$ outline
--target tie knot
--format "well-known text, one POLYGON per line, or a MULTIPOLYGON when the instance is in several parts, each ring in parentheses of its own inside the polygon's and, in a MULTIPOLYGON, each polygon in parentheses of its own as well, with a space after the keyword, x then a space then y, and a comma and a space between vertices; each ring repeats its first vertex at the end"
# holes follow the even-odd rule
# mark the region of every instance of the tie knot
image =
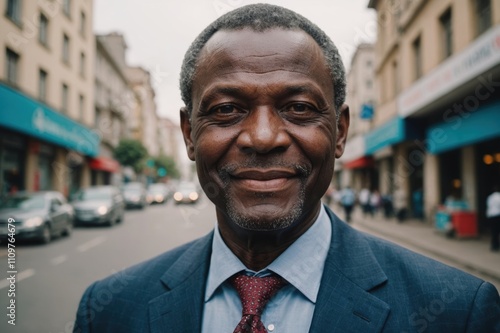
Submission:
POLYGON ((243 309, 242 314, 245 315, 256 315, 260 316, 266 304, 274 294, 286 284, 286 280, 277 275, 273 275, 265 277, 251 277, 243 274, 239 274, 230 279, 232 284, 236 289, 241 299, 243 309))

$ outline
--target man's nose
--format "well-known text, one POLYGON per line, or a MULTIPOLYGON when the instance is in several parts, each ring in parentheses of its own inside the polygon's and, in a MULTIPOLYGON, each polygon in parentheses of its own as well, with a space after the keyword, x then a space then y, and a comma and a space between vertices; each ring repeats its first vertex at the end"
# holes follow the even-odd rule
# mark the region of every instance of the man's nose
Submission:
POLYGON ((245 120, 243 125, 244 127, 238 138, 237 143, 238 147, 245 152, 265 154, 266 153, 284 151, 291 145, 291 139, 285 128, 286 124, 277 111, 272 108, 262 107, 251 111, 250 115, 245 120))

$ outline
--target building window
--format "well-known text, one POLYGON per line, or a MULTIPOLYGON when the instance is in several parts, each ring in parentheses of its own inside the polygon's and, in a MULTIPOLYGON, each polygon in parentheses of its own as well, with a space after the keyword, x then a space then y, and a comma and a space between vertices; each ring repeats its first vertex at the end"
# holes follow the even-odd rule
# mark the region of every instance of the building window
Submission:
POLYGON ((83 121, 84 117, 84 112, 85 102, 84 97, 83 95, 79 95, 79 119, 83 121))
POLYGON ((66 15, 66 16, 70 17, 71 15, 71 0, 63 0, 63 11, 66 15))
POLYGON ((13 51, 7 48, 6 51, 6 79, 8 83, 15 85, 18 83, 19 60, 19 55, 13 51))
POLYGON ((67 64, 69 64, 69 57, 70 59, 69 53, 70 45, 70 41, 69 37, 65 34, 63 36, 62 56, 62 60, 67 64))
POLYGON ((69 89, 67 85, 66 84, 62 84, 62 93, 61 108, 62 112, 67 114, 68 113, 69 95, 69 89))
POLYGON ((44 102, 46 101, 47 93, 47 79, 48 75, 47 72, 41 69, 39 71, 39 84, 38 91, 39 89, 38 96, 39 94, 39 99, 44 102))
POLYGON ((476 0, 476 15, 477 31, 477 35, 481 34, 490 28, 492 24, 492 19, 491 0, 476 0))
POLYGON ((21 23, 20 19, 21 15, 20 16, 21 6, 21 0, 7 0, 6 12, 6 16, 16 23, 19 24, 21 23))
POLYGON ((84 12, 80 12, 80 34, 83 36, 85 36, 86 24, 86 16, 84 12))
POLYGON ((48 26, 49 22, 47 17, 43 14, 41 12, 39 20, 39 39, 40 43, 46 46, 48 45, 48 26))
POLYGON ((452 18, 452 12, 450 7, 449 9, 445 11, 443 15, 440 17, 440 21, 442 33, 443 56, 445 58, 449 57, 453 53, 453 49, 452 18))
POLYGON ((82 51, 82 53, 80 53, 80 64, 79 68, 80 74, 83 78, 85 75, 85 55, 82 51))
POLYGON ((419 35, 414 41, 412 46, 413 48, 414 68, 414 75, 415 79, 421 78, 422 74, 422 59, 421 42, 421 38, 419 35))

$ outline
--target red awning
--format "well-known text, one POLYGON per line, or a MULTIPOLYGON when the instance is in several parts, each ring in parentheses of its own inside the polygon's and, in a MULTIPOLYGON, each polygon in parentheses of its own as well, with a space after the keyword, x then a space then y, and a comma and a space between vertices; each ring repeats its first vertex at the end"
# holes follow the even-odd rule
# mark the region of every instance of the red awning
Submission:
POLYGON ((90 168, 96 170, 100 170, 115 173, 119 171, 120 169, 120 165, 116 160, 106 157, 98 157, 96 158, 91 158, 89 162, 89 166, 90 168))
POLYGON ((373 167, 374 165, 374 161, 372 157, 370 156, 365 156, 351 161, 344 164, 343 167, 347 169, 367 168, 373 167))

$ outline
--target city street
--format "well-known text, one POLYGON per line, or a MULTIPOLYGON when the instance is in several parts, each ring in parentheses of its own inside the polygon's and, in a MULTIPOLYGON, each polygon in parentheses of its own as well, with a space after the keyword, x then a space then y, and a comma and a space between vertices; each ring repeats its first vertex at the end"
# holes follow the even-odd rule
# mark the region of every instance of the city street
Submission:
POLYGON ((174 205, 171 201, 164 205, 156 205, 148 207, 144 210, 127 210, 124 222, 113 227, 94 227, 76 228, 70 238, 58 238, 48 245, 24 244, 16 246, 16 262, 18 269, 15 300, 16 308, 16 326, 7 324, 6 309, 8 305, 7 267, 6 244, 2 244, 2 251, 0 255, 0 295, 0 307, 3 311, 0 324, 0 332, 32 332, 61 333, 72 332, 73 323, 79 300, 86 287, 94 281, 134 264, 150 258, 176 246, 203 235, 213 228, 215 216, 212 206, 205 197, 197 205, 174 205))
MULTIPOLYGON (((207 233, 213 228, 215 217, 213 206, 205 196, 197 205, 174 205, 171 201, 164 205, 156 205, 148 207, 144 210, 127 210, 124 222, 112 228, 106 227, 77 227, 70 238, 60 238, 47 245, 23 244, 16 246, 16 263, 18 267, 16 290, 16 326, 9 325, 4 313, 0 326, 0 332, 34 332, 61 333, 72 332, 74 318, 79 300, 84 290, 90 283, 136 263, 140 262, 207 233)), ((0 257, 1 264, 0 301, 0 308, 5 309, 8 305, 8 287, 6 277, 7 256, 4 243, 0 257)), ((375 232, 374 235, 394 241, 417 252, 423 252, 420 249, 375 232)), ((354 222, 354 227, 366 232, 373 232, 362 225, 354 222)), ((431 253, 423 254, 442 260, 431 253)), ((498 288, 500 282, 491 280, 498 288)), ((478 275, 487 281, 488 277, 478 275)), ((453 266, 455 263, 443 261, 453 266)), ((458 267, 466 271, 468 267, 458 267)))

